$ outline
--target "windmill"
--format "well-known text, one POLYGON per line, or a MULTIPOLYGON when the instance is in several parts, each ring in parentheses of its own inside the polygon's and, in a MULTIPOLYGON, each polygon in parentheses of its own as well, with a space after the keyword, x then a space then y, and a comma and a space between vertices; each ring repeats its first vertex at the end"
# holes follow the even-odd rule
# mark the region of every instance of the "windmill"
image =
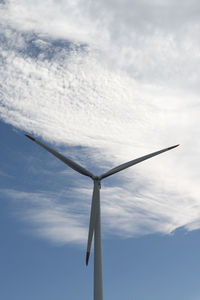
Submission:
POLYGON ((100 198, 101 180, 102 180, 114 174, 132 166, 145 160, 155 156, 179 146, 180 144, 160 150, 130 161, 120 165, 98 176, 93 174, 78 164, 47 146, 37 140, 29 135, 24 135, 36 143, 55 156, 70 167, 81 174, 90 177, 93 181, 93 193, 91 207, 89 228, 88 237, 86 256, 86 265, 88 265, 93 236, 94 234, 94 300, 103 300, 103 291, 102 268, 102 258, 101 235, 101 223, 100 202, 100 198))

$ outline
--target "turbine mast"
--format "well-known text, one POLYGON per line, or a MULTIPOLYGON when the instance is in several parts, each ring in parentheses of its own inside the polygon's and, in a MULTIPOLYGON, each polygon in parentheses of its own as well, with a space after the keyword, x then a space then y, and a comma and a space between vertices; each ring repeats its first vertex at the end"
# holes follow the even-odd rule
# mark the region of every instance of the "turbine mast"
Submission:
POLYGON ((100 190, 101 186, 100 181, 99 179, 94 179, 94 189, 96 192, 96 197, 95 201, 96 207, 96 217, 94 233, 94 300, 103 300, 103 289, 102 270, 102 256, 101 235, 101 220, 100 199, 100 190))

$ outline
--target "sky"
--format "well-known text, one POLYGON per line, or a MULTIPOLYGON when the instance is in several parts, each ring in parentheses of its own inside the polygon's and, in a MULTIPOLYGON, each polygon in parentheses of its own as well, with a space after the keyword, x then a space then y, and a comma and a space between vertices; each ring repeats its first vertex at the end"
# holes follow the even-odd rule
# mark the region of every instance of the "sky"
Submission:
POLYGON ((126 299, 131 300, 200 300, 199 280, 200 272, 199 248, 200 244, 200 205, 199 194, 200 118, 199 82, 200 44, 200 5, 198 1, 161 0, 157 1, 133 0, 70 1, 56 0, 35 1, 31 0, 0 1, 0 135, 1 139, 0 156, 0 234, 1 238, 0 259, 1 299, 12 300, 92 299, 93 291, 93 267, 92 256, 88 267, 84 266, 92 190, 92 181, 75 172, 26 138, 23 134, 29 134, 80 164, 95 174, 100 174, 122 163, 179 143, 179 147, 105 179, 102 183, 101 198, 103 254, 104 298, 112 300, 126 299))

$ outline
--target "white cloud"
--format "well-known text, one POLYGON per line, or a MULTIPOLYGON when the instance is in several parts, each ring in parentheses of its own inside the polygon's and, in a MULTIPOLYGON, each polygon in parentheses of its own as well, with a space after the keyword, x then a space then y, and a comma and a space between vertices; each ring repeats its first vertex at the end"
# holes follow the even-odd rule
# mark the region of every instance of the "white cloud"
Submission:
MULTIPOLYGON (((36 135, 57 147, 61 145, 83 146, 84 157, 83 164, 97 165, 106 169, 137 157, 180 142, 182 147, 115 176, 123 179, 118 187, 106 188, 102 190, 102 196, 105 231, 113 232, 113 228, 118 227, 120 235, 128 236, 152 232, 161 232, 168 233, 180 226, 186 226, 189 230, 199 228, 199 196, 198 179, 200 174, 198 165, 199 149, 199 71, 196 67, 199 63, 199 22, 195 15, 199 4, 194 1, 189 5, 184 1, 177 12, 178 1, 160 1, 159 5, 149 1, 114 1, 89 2, 75 1, 9 1, 1 10, 2 37, 1 50, 2 61, 0 65, 1 81, 0 115, 3 120, 21 129, 36 135)), ((75 215, 59 215, 60 220, 58 227, 54 221, 58 216, 51 213, 46 206, 32 222, 40 224, 38 231, 51 238, 62 241, 65 224, 64 219, 77 228, 76 241, 83 235, 84 221, 74 225, 75 215), (41 222, 45 214, 48 218, 48 227, 41 222)))
POLYGON ((1 22, 5 25, 24 32, 35 32, 42 37, 61 38, 71 41, 77 44, 87 44, 91 49, 95 49, 95 54, 101 62, 110 68, 115 69, 119 67, 133 77, 146 82, 153 82, 181 87, 195 88, 199 90, 198 77, 199 79, 199 72, 196 67, 199 63, 199 47, 200 43, 199 34, 199 17, 198 15, 199 5, 198 1, 178 1, 160 1, 155 4, 155 1, 115 1, 111 0, 107 1, 85 1, 79 0, 75 1, 49 0, 43 1, 21 0, 19 1, 9 1, 1 13, 1 22))

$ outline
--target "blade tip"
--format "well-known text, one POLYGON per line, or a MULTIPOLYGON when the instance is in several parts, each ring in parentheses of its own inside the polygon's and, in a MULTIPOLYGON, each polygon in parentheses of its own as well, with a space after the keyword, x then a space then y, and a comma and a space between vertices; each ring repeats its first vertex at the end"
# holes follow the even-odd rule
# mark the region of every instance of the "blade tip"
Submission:
POLYGON ((25 134, 26 137, 33 141, 35 141, 35 139, 29 135, 25 134))
POLYGON ((167 149, 169 150, 173 149, 179 146, 181 144, 177 144, 177 145, 172 146, 167 149))
POLYGON ((86 252, 86 266, 88 266, 89 259, 90 255, 90 252, 86 252))

